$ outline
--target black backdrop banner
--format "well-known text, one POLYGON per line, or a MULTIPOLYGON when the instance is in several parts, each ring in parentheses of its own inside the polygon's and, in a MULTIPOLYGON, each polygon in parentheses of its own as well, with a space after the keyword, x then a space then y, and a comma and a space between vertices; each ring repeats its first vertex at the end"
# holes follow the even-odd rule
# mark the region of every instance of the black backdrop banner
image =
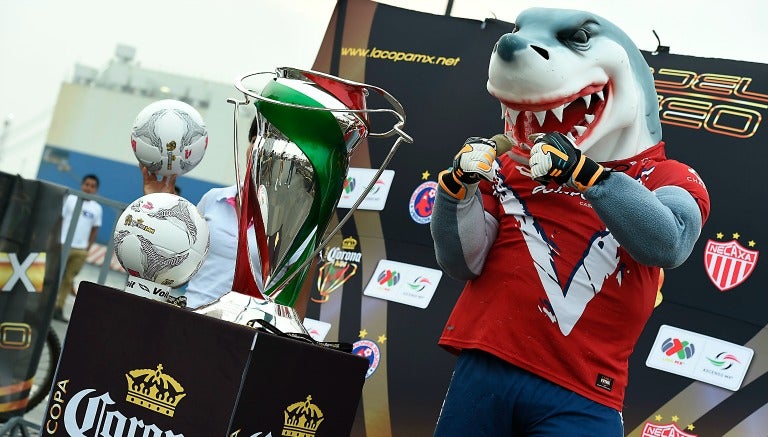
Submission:
POLYGON ((62 200, 67 188, 44 182, 24 179, 18 176, 0 172, 0 420, 23 415, 27 404, 29 393, 50 322, 57 293, 60 264, 60 227, 62 200))
MULTIPOLYGON (((307 316, 332 324, 328 341, 357 341, 356 349, 369 358, 370 366, 352 436, 431 436, 456 359, 437 346, 437 339, 464 284, 444 275, 428 307, 424 309, 362 295, 380 259, 437 269, 429 231, 430 189, 434 189, 437 173, 447 167, 467 136, 491 136, 503 130, 499 103, 485 91, 491 49, 500 36, 514 29, 512 23, 489 19, 483 22, 421 13, 364 0, 339 1, 312 69, 385 88, 404 105, 406 116, 405 130, 415 142, 401 146, 389 167, 396 173, 383 211, 357 211, 331 246, 361 254, 342 281, 329 288, 322 258, 311 280, 316 282, 307 316)), ((766 137, 763 122, 768 104, 768 65, 666 54, 644 53, 655 74, 668 157, 689 163, 707 183, 712 203, 712 212, 692 255, 683 266, 666 272, 661 304, 656 308, 631 358, 624 416, 626 435, 639 436, 666 430, 684 435, 764 435, 768 425, 768 363, 765 359, 768 294, 764 293, 768 279, 759 254, 767 240, 760 217, 766 212, 764 184, 759 180, 767 154, 758 137, 766 137), (644 365, 661 325, 669 325, 754 349, 754 357, 740 389, 734 392, 644 365), (706 249, 726 246, 743 257, 727 260, 706 249), (727 261, 741 267, 740 274, 725 275, 714 263, 727 261)), ((368 139, 352 157, 352 167, 378 168, 392 144, 385 139, 368 139)))

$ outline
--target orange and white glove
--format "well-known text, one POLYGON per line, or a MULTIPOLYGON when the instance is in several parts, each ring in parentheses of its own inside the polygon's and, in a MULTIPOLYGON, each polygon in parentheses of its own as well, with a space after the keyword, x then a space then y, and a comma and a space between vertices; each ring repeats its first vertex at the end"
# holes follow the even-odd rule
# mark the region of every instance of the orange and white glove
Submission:
POLYGON ((453 197, 460 200, 466 198, 468 193, 473 191, 482 178, 489 181, 493 181, 492 166, 496 158, 496 144, 493 140, 477 137, 469 137, 462 148, 454 158, 452 168, 442 171, 438 176, 440 186, 453 197))
POLYGON ((566 184, 583 192, 596 183, 608 177, 609 173, 603 166, 584 155, 567 137, 557 132, 538 135, 530 152, 529 162, 532 178, 546 185, 551 180, 561 185, 566 184))

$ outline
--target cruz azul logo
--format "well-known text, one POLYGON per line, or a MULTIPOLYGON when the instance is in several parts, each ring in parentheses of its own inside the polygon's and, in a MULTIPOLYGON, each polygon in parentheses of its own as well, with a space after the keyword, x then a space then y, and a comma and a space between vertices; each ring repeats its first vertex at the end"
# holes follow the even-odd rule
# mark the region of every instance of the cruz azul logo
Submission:
POLYGON ((668 357, 668 361, 678 364, 682 364, 684 360, 690 359, 695 354, 695 348, 694 344, 687 341, 676 338, 670 337, 663 342, 661 348, 664 353, 668 357))
POLYGON ((328 301, 332 292, 341 286, 356 274, 362 256, 361 252, 356 250, 358 242, 354 237, 350 236, 343 239, 341 248, 337 246, 326 249, 322 259, 323 263, 319 268, 319 274, 317 280, 317 286, 320 298, 311 297, 312 302, 323 303, 328 301))
MULTIPOLYGON (((727 291, 741 284, 751 275, 755 268, 759 254, 758 250, 747 249, 736 240, 741 236, 737 233, 733 233, 733 239, 727 242, 716 241, 711 239, 707 241, 705 250, 704 261, 708 275, 713 284, 721 291, 727 291)), ((749 241, 748 246, 753 247, 757 244, 753 241, 749 241)), ((723 239, 723 233, 718 233, 716 238, 723 239)))

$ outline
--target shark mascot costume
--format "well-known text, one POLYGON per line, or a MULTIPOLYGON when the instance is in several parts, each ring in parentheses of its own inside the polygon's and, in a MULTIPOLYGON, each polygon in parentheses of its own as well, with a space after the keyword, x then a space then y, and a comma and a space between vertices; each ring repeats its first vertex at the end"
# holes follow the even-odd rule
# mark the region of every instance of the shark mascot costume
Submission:
POLYGON ((639 50, 622 30, 604 18, 584 11, 536 8, 521 12, 514 32, 503 35, 492 50, 487 89, 501 104, 506 131, 490 139, 470 137, 456 156, 450 169, 441 172, 430 226, 438 263, 449 276, 467 282, 443 331, 439 344, 459 355, 435 433, 440 436, 623 436, 622 409, 628 378, 628 359, 653 309, 661 270, 680 266, 690 254, 709 212, 709 199, 705 186, 695 171, 683 163, 666 158, 652 73, 639 50))

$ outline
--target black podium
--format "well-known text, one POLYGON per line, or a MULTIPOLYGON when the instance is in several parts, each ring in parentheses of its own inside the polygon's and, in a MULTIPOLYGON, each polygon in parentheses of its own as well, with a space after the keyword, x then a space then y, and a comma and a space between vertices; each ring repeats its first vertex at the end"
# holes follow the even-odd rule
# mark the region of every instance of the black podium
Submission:
POLYGON ((249 437, 253 436, 336 437, 349 435, 359 401, 368 364, 366 360, 357 356, 219 320, 89 282, 81 282, 50 397, 40 435, 97 435, 230 436, 249 437))

